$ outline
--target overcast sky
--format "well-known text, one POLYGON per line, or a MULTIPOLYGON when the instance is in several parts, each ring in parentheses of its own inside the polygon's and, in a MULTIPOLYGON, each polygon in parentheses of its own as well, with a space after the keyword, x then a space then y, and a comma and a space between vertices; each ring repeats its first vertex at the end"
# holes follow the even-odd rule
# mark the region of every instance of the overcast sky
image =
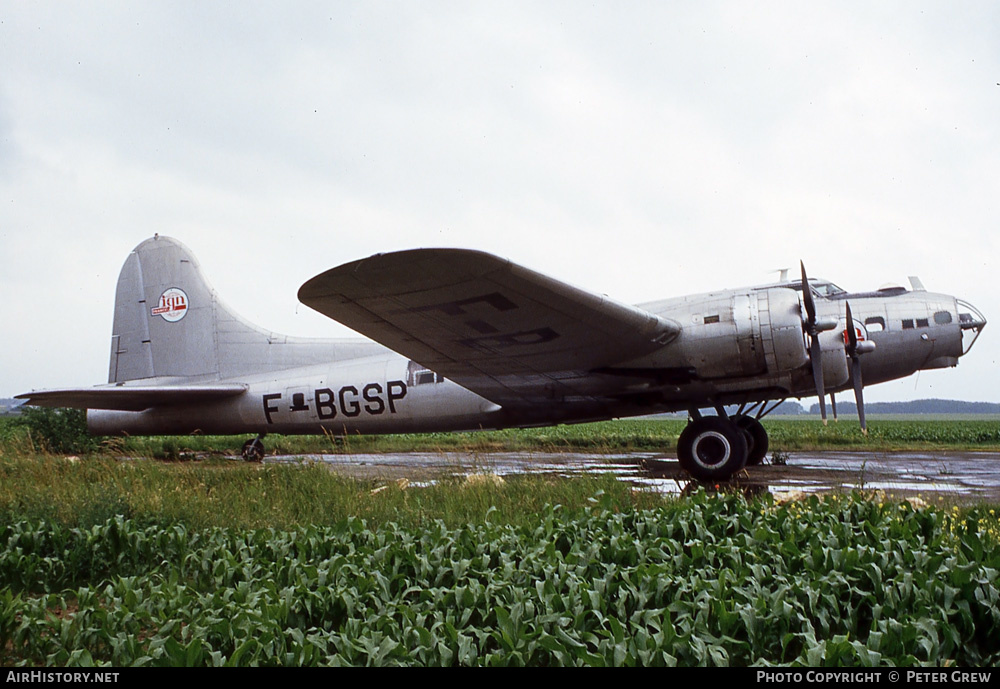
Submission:
POLYGON ((296 302, 298 285, 324 269, 377 252, 425 246, 456 246, 488 250, 575 284, 631 303, 774 280, 773 270, 805 262, 810 272, 857 291, 919 275, 928 289, 965 297, 995 322, 957 367, 866 390, 869 401, 938 397, 1000 402, 1000 298, 997 287, 1000 197, 1000 3, 904 2, 272 2, 5 2, 0 12, 0 398, 37 389, 106 382, 117 273, 132 247, 156 233, 175 237, 192 249, 214 286, 236 311, 267 328, 295 335, 341 336, 343 328, 296 302))

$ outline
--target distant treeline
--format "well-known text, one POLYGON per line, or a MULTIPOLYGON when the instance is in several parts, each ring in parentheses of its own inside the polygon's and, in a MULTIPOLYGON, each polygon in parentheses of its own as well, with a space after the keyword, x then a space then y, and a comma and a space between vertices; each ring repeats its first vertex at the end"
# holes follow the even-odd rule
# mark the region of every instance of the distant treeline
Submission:
MULTIPOLYGON (((928 399, 903 402, 867 402, 865 408, 867 414, 934 415, 953 415, 957 414, 980 415, 1000 415, 1000 403, 972 402, 953 400, 928 399)), ((820 409, 818 401, 807 408, 797 401, 785 401, 769 412, 769 416, 781 416, 820 415, 820 409)), ((857 415, 856 403, 845 398, 850 393, 843 393, 844 399, 837 398, 837 415, 857 415)), ((727 405, 726 410, 730 415, 738 413, 739 406, 727 405)), ((680 418, 687 416, 686 411, 661 415, 680 418)), ((832 415, 831 404, 827 403, 827 412, 832 415)))
MULTIPOLYGON (((927 399, 904 402, 895 402, 865 403, 866 414, 974 414, 979 415, 1000 414, 1000 404, 996 403, 933 399, 927 399)), ((842 402, 838 400, 838 414, 857 415, 856 403, 845 400, 842 402)), ((819 403, 813 403, 809 409, 809 414, 820 414, 819 403)), ((799 405, 797 403, 786 403, 799 405)))
MULTIPOLYGON (((957 414, 980 415, 1000 415, 1000 403, 976 402, 936 399, 927 399, 903 402, 866 402, 866 414, 935 415, 952 415, 957 414)), ((807 408, 797 401, 785 401, 769 412, 770 416, 820 415, 820 408, 817 401, 807 408)), ((847 399, 848 392, 837 398, 838 415, 857 415, 856 403, 847 399)), ((730 414, 738 413, 738 405, 728 405, 725 410, 730 414)), ((685 417, 686 412, 678 412, 667 416, 685 417)), ((832 414, 831 407, 828 402, 827 407, 828 414, 832 414)))

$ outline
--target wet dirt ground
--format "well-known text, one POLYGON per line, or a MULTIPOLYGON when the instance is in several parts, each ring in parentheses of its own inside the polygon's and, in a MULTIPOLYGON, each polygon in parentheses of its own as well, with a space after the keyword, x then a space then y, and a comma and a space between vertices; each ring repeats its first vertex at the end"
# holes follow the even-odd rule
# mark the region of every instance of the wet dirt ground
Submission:
MULTIPOLYGON (((778 498, 804 493, 845 492, 855 489, 880 490, 894 497, 919 498, 929 504, 941 502, 956 503, 1000 502, 1000 453, 935 451, 921 452, 803 452, 790 453, 785 465, 769 464, 748 468, 731 482, 748 493, 769 491, 778 498)), ((337 473, 354 477, 390 480, 407 479, 412 483, 427 483, 446 476, 492 473, 501 476, 521 474, 575 475, 581 473, 612 473, 637 487, 669 494, 678 494, 693 487, 674 457, 655 453, 601 454, 573 453, 443 453, 424 453, 281 456, 268 457, 265 462, 320 461, 337 473)))

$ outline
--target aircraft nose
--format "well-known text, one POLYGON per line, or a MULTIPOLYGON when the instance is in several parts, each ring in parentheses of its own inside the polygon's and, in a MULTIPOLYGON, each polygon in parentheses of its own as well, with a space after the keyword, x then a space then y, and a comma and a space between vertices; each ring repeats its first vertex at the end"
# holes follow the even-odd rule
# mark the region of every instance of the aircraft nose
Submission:
POLYGON ((959 323, 963 337, 963 355, 968 352, 971 347, 978 338, 985 326, 987 322, 983 314, 970 303, 964 300, 956 299, 956 303, 958 307, 959 323))

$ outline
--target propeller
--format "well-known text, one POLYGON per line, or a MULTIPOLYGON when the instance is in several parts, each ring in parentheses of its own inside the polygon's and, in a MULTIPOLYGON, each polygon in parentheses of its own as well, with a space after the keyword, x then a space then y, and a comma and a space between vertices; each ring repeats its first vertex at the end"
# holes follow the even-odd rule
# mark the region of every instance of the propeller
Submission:
POLYGON ((827 422, 824 379, 822 365, 822 355, 820 342, 818 337, 821 330, 820 325, 817 321, 816 306, 808 280, 804 262, 800 261, 803 300, 806 312, 805 328, 810 337, 810 357, 814 382, 819 400, 821 417, 825 426, 827 422))
POLYGON ((864 409, 862 371, 860 365, 860 355, 874 350, 875 346, 874 342, 858 340, 857 334, 849 302, 846 302, 846 332, 847 336, 846 351, 851 360, 850 376, 854 389, 861 428, 863 433, 867 436, 867 429, 864 409))
MULTIPOLYGON (((815 301, 809 284, 804 262, 800 261, 803 301, 806 313, 804 328, 810 338, 810 358, 815 387, 819 400, 821 415, 824 425, 827 425, 827 418, 821 344, 819 338, 820 333, 837 327, 837 320, 818 320, 815 301)), ((849 375, 854 388, 860 422, 863 432, 867 434, 863 397, 863 384, 860 363, 860 355, 875 350, 875 343, 865 340, 859 341, 849 303, 845 302, 847 323, 845 343, 845 351, 851 361, 849 375)), ((836 416, 835 400, 831 394, 831 401, 834 406, 834 415, 836 416)))

